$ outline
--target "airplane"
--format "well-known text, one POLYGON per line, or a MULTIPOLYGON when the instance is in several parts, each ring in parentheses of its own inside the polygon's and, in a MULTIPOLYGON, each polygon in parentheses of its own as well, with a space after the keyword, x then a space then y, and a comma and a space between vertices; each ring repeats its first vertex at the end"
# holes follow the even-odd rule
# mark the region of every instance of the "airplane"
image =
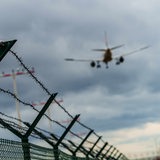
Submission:
POLYGON ((108 46, 107 39, 106 42, 106 49, 93 49, 93 51, 97 51, 104 52, 103 54, 103 58, 101 59, 81 59, 67 58, 64 60, 69 61, 73 61, 86 62, 90 62, 90 66, 94 68, 95 67, 99 68, 101 67, 100 63, 103 63, 101 62, 105 63, 107 69, 108 67, 109 69, 108 62, 112 62, 110 61, 114 60, 116 61, 116 65, 118 65, 124 62, 125 59, 124 58, 125 56, 141 51, 145 49, 149 48, 149 46, 146 46, 135 50, 128 53, 126 53, 119 55, 113 56, 112 51, 113 50, 117 49, 123 46, 124 46, 124 44, 120 45, 110 48, 108 46))

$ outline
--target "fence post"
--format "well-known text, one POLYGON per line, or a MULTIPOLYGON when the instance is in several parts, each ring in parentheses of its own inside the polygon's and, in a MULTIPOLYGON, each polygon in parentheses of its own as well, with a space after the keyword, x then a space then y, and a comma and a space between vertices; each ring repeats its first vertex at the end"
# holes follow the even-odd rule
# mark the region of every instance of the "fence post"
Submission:
MULTIPOLYGON (((59 154, 58 147, 59 145, 65 137, 72 127, 78 118, 79 118, 80 114, 76 115, 69 125, 64 132, 57 142, 54 147, 55 147, 54 153, 55 155, 55 159, 58 160, 59 158, 59 154)), ((53 138, 53 135, 52 136, 53 138)))
POLYGON ((90 155, 96 145, 102 137, 101 135, 94 144, 90 150, 87 154, 86 156, 88 160, 89 157, 89 153, 90 155))
POLYGON ((113 149, 109 156, 108 155, 107 160, 110 160, 112 156, 112 155, 116 149, 114 146, 113 149))
MULTIPOLYGON (((86 157, 87 151, 82 145, 81 148, 79 149, 86 157)), ((76 148, 79 147, 77 146, 70 140, 68 140, 69 143, 76 148)), ((72 151, 72 159, 76 159, 76 155, 74 151, 72 151)))
MULTIPOLYGON (((57 160, 57 153, 59 151, 55 152, 56 151, 55 144, 51 141, 48 139, 49 138, 45 136, 45 135, 34 128, 33 130, 35 133, 36 134, 40 137, 50 145, 53 147, 53 153, 54 155, 56 160, 57 160), (56 156, 55 156, 55 155, 56 155, 56 156)), ((31 125, 29 123, 25 123, 26 126, 30 127, 31 125)))
MULTIPOLYGON (((90 131, 87 135, 79 145, 73 153, 73 159, 75 160, 76 158, 76 154, 77 152, 82 146, 89 136, 92 134, 93 130, 90 130, 90 131)), ((85 153, 85 155, 86 155, 86 154, 85 153)))
POLYGON ((112 144, 103 156, 102 159, 107 156, 107 155, 112 148, 113 147, 112 144))
POLYGON ((42 117, 45 112, 48 108, 49 106, 52 102, 55 97, 56 97, 57 93, 53 94, 52 94, 46 103, 37 116, 27 131, 24 136, 25 137, 29 137, 35 127, 42 117))
POLYGON ((117 159, 116 158, 116 156, 119 152, 117 149, 113 156, 113 158, 117 159))
POLYGON ((68 127, 62 135, 60 139, 58 140, 56 136, 53 135, 55 134, 50 134, 53 138, 57 140, 57 143, 55 144, 49 140, 46 136, 34 128, 30 127, 33 126, 26 122, 24 124, 30 128, 28 129, 32 128, 31 132, 32 131, 33 131, 44 140, 53 147, 53 151, 55 159, 55 160, 59 160, 59 151, 58 146, 60 143, 72 153, 74 152, 66 145, 67 144, 62 143, 62 141, 67 133, 68 133, 70 129, 76 121, 80 115, 76 115, 75 117, 68 127))
POLYGON ((29 160, 31 159, 30 154, 30 147, 28 141, 28 137, 29 137, 36 126, 38 122, 39 122, 43 115, 50 105, 55 97, 56 97, 57 93, 53 94, 52 94, 46 103, 37 116, 31 125, 27 124, 29 123, 24 122, 25 125, 28 125, 29 128, 23 136, 21 137, 23 150, 24 154, 24 160, 29 160))
POLYGON ((59 153, 58 146, 54 146, 54 156, 55 160, 59 160, 59 153))
POLYGON ((108 143, 107 141, 96 155, 95 157, 97 160, 99 156, 108 144, 108 143))
POLYGON ((120 153, 117 158, 117 160, 122 156, 122 153, 120 153))
POLYGON ((75 117, 71 122, 62 135, 56 144, 57 148, 58 146, 62 141, 67 134, 70 130, 71 128, 79 117, 81 115, 79 114, 75 116, 75 117))
MULTIPOLYGON (((62 141, 61 144, 62 144, 64 148, 68 149, 72 154, 74 152, 72 151, 74 150, 70 149, 71 148, 64 143, 62 141)), ((50 134, 52 137, 53 138, 57 141, 58 141, 58 138, 52 133, 50 134)))
POLYGON ((31 159, 30 154, 30 145, 28 141, 28 138, 22 138, 22 146, 24 158, 24 160, 30 160, 31 159))

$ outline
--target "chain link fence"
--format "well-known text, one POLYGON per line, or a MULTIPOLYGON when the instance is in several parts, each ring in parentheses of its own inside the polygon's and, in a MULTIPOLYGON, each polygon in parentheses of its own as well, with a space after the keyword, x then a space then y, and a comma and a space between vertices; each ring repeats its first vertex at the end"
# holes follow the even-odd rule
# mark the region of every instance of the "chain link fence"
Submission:
MULTIPOLYGON (((22 147, 22 143, 17 141, 2 139, 0 139, 0 160, 24 160, 23 150, 22 147)), ((31 160, 55 160, 54 153, 53 149, 49 148, 47 148, 33 144, 29 143, 30 144, 25 144, 30 146, 30 152, 31 160)), ((59 160, 69 160, 73 159, 80 160, 84 160, 87 158, 76 157, 72 157, 74 156, 65 153, 59 150, 59 160)))
POLYGON ((23 155, 22 144, 19 142, 8 140, 4 139, 0 139, 0 160, 23 160, 23 155))

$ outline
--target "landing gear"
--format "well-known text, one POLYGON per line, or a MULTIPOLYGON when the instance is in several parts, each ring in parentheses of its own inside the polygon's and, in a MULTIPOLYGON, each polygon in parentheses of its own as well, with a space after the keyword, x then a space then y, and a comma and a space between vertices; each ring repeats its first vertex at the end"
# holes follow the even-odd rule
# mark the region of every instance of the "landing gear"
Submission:
POLYGON ((101 68, 100 62, 98 60, 97 63, 97 68, 101 68))
POLYGON ((118 61, 117 60, 116 65, 120 65, 120 62, 118 61))
MULTIPOLYGON (((97 68, 101 68, 101 64, 99 63, 102 61, 91 61, 90 65, 92 68, 96 67, 97 68)), ((108 63, 104 63, 106 64, 106 68, 108 69, 109 68, 108 63)))
POLYGON ((109 68, 108 63, 104 63, 106 64, 106 69, 108 69, 109 68))

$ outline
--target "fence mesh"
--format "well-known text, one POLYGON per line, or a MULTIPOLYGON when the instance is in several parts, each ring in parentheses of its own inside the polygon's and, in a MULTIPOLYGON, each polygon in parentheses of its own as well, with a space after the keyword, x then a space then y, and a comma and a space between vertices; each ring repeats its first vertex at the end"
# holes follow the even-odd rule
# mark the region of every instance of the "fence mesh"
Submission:
MULTIPOLYGON (((17 141, 2 139, 0 139, 0 160, 24 160, 23 150, 22 147, 22 143, 17 141)), ((30 152, 31 160, 53 160, 55 159, 54 154, 54 150, 52 148, 48 148, 40 146, 33 144, 29 143, 31 144, 25 144, 30 146, 30 152)), ((79 157, 73 157, 73 156, 63 152, 59 150, 59 160, 69 160, 73 159, 80 160, 84 160, 87 158, 79 157)))
POLYGON ((4 139, 0 139, 0 159, 3 160, 23 160, 23 155, 22 144, 19 142, 8 140, 4 139))
POLYGON ((53 149, 43 147, 32 144, 30 144, 30 151, 31 159, 36 160, 45 160, 43 159, 48 160, 53 160, 54 158, 53 149))

